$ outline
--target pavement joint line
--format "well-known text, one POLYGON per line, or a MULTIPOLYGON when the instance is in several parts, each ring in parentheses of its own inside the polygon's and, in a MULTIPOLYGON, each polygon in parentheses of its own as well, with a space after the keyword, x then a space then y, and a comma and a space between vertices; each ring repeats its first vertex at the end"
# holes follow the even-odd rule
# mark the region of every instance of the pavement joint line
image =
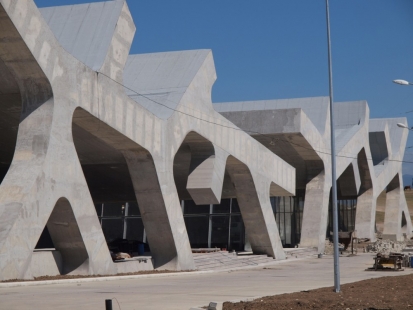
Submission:
POLYGON ((147 278, 168 277, 194 275, 199 275, 215 273, 254 269, 271 265, 276 265, 291 262, 306 260, 312 259, 317 257, 303 257, 301 258, 290 258, 283 260, 275 260, 271 262, 253 266, 245 266, 237 268, 233 268, 213 270, 194 271, 184 272, 165 273, 155 274, 130 275, 122 276, 93 277, 72 279, 58 279, 54 280, 34 281, 31 280, 18 282, 12 282, 0 283, 0 288, 24 287, 27 286, 36 286, 58 284, 77 284, 95 282, 99 282, 121 280, 140 279, 147 278))

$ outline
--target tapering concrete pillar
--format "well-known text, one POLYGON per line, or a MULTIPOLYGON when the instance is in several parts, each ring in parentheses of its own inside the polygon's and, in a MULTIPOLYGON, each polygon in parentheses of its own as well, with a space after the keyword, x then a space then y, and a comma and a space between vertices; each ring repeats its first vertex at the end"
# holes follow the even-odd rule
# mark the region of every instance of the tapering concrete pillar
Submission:
POLYGON ((303 218, 301 236, 300 246, 307 247, 316 247, 320 253, 324 252, 328 215, 328 210, 331 182, 331 177, 326 175, 325 171, 323 170, 307 184, 306 189, 303 214, 303 218))
POLYGON ((270 182, 266 182, 257 178, 253 178, 250 171, 247 166, 230 155, 227 162, 227 170, 234 185, 236 192, 236 196, 250 244, 253 252, 257 254, 266 254, 278 259, 284 259, 285 256, 280 239, 278 230, 273 213, 269 197, 270 182))
POLYGON ((377 197, 374 193, 373 188, 370 188, 362 193, 357 200, 357 204, 355 225, 355 229, 357 232, 357 237, 362 238, 368 238, 372 241, 375 241, 375 217, 376 209, 377 197))
POLYGON ((402 225, 403 223, 403 218, 406 222, 405 226, 402 226, 402 235, 405 234, 407 238, 411 238, 412 237, 413 227, 411 219, 409 209, 408 211, 407 203, 405 198, 404 191, 401 196, 401 200, 402 220, 402 225))
POLYGON ((152 156, 146 151, 137 152, 131 151, 123 151, 129 170, 146 233, 151 252, 154 259, 154 267, 157 268, 175 270, 191 270, 195 268, 188 237, 178 196, 175 188, 175 197, 162 192, 161 187, 163 183, 171 185, 174 179, 163 182, 159 179, 165 176, 161 173, 158 174, 152 156), (170 198, 165 202, 164 197, 170 198))
POLYGON ((357 203, 355 225, 355 229, 357 232, 357 237, 362 238, 367 238, 372 241, 376 241, 375 232, 376 204, 377 204, 377 189, 373 190, 372 174, 374 177, 374 171, 370 171, 369 160, 364 147, 359 153, 357 159, 360 175, 361 185, 359 195, 357 199, 357 203))
POLYGON ((397 174, 388 185, 386 189, 386 200, 385 213, 383 235, 384 239, 396 240, 398 241, 402 239, 401 231, 402 217, 401 197, 405 194, 401 192, 403 190, 400 185, 399 175, 397 174))

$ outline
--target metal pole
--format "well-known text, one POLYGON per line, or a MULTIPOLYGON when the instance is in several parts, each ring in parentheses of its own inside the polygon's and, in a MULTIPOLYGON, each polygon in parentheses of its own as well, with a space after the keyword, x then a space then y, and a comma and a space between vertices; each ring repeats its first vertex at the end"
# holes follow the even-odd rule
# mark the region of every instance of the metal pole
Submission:
POLYGON ((328 50, 329 85, 330 106, 331 146, 332 184, 332 192, 333 214, 333 232, 334 254, 334 282, 335 292, 340 292, 340 276, 339 261, 338 238, 338 213, 337 206, 336 169, 335 138, 334 121, 333 98, 332 66, 331 50, 330 31, 329 3, 330 1, 326 0, 326 8, 327 28, 328 50))

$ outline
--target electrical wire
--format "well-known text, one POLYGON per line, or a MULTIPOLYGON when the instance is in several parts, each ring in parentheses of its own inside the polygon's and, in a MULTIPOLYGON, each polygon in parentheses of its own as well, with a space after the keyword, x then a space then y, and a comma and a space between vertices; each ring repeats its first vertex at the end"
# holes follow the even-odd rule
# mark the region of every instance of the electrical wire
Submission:
MULTIPOLYGON (((307 150, 314 151, 318 153, 331 156, 331 152, 325 151, 318 149, 306 147, 302 145, 297 144, 289 140, 283 139, 279 137, 275 138, 266 134, 261 133, 256 131, 246 130, 241 129, 237 127, 233 127, 207 120, 185 112, 172 108, 167 105, 157 101, 145 95, 140 93, 133 89, 125 85, 105 74, 101 72, 96 71, 97 73, 102 75, 121 86, 137 95, 165 108, 177 113, 180 113, 184 115, 204 122, 225 128, 231 129, 242 132, 245 132, 249 134, 254 134, 266 137, 272 141, 276 140, 278 141, 282 141, 307 150)), ((390 162, 397 162, 404 163, 413 164, 413 161, 409 161, 393 159, 382 160, 383 166, 385 161, 390 162)), ((337 154, 336 157, 351 159, 358 159, 358 157, 353 156, 349 155, 349 156, 337 154)), ((204 112, 196 109, 190 108, 191 110, 202 113, 204 112)), ((368 161, 373 161, 373 158, 367 158, 368 161)))

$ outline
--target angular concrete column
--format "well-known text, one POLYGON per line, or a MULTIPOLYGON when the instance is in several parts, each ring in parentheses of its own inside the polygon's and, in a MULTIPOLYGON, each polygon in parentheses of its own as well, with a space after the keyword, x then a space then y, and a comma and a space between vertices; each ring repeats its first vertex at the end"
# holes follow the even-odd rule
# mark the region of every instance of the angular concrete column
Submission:
POLYGON ((385 213, 383 235, 383 239, 397 240, 401 240, 402 209, 401 206, 401 196, 403 195, 401 185, 400 187, 399 175, 397 174, 388 185, 386 189, 386 200, 385 213))
POLYGON ((20 125, 15 155, 10 170, 0 186, 0 262, 0 279, 13 279, 32 278, 29 267, 33 251, 46 224, 50 221, 51 232, 54 236, 57 248, 62 250, 65 258, 65 267, 63 272, 70 272, 74 274, 113 274, 115 270, 84 178, 73 145, 64 139, 56 139, 62 131, 66 124, 63 118, 53 121, 59 113, 53 103, 52 98, 24 119, 20 125), (62 197, 67 197, 67 201, 63 204, 55 202, 62 197))
POLYGON ((412 237, 412 233, 413 227, 410 215, 405 197, 404 192, 403 193, 401 196, 401 200, 402 218, 402 224, 403 222, 403 215, 406 222, 405 226, 402 226, 402 234, 406 234, 407 239, 412 237))
POLYGON ((355 225, 355 229, 359 238, 368 238, 372 241, 375 241, 375 225, 376 209, 377 197, 375 196, 372 188, 365 191, 358 197, 357 202, 356 216, 355 225))
POLYGON ((277 227, 269 198, 269 189, 270 183, 268 182, 266 187, 262 184, 256 184, 254 180, 259 180, 259 178, 253 179, 250 171, 247 166, 230 155, 228 159, 226 168, 235 187, 236 192, 236 196, 250 244, 253 252, 257 254, 266 254, 278 259, 284 259, 285 255, 283 251, 277 227))
POLYGON ((182 213, 177 196, 175 204, 168 204, 164 199, 153 158, 148 152, 123 151, 129 170, 145 229, 148 241, 154 261, 154 268, 177 270, 188 269, 195 269, 193 259, 188 259, 189 255, 192 258, 191 250, 189 244, 182 213))
POLYGON ((213 204, 219 204, 221 199, 225 170, 225 166, 228 155, 229 154, 221 149, 212 147, 212 149, 204 144, 190 144, 191 152, 191 158, 190 173, 188 177, 187 189, 195 203, 198 205, 213 204))
POLYGON ((300 246, 305 247, 316 247, 320 253, 324 252, 328 215, 328 210, 331 182, 331 176, 326 176, 326 172, 324 170, 311 180, 311 181, 307 183, 304 204, 302 228, 301 235, 300 246))
POLYGON ((360 175, 360 179, 361 183, 359 195, 357 201, 356 215, 355 224, 355 229, 359 238, 368 238, 372 241, 375 241, 375 225, 376 211, 377 195, 373 189, 373 185, 371 173, 374 173, 374 171, 370 171, 368 160, 365 149, 363 148, 358 155, 357 161, 359 169, 360 175))

